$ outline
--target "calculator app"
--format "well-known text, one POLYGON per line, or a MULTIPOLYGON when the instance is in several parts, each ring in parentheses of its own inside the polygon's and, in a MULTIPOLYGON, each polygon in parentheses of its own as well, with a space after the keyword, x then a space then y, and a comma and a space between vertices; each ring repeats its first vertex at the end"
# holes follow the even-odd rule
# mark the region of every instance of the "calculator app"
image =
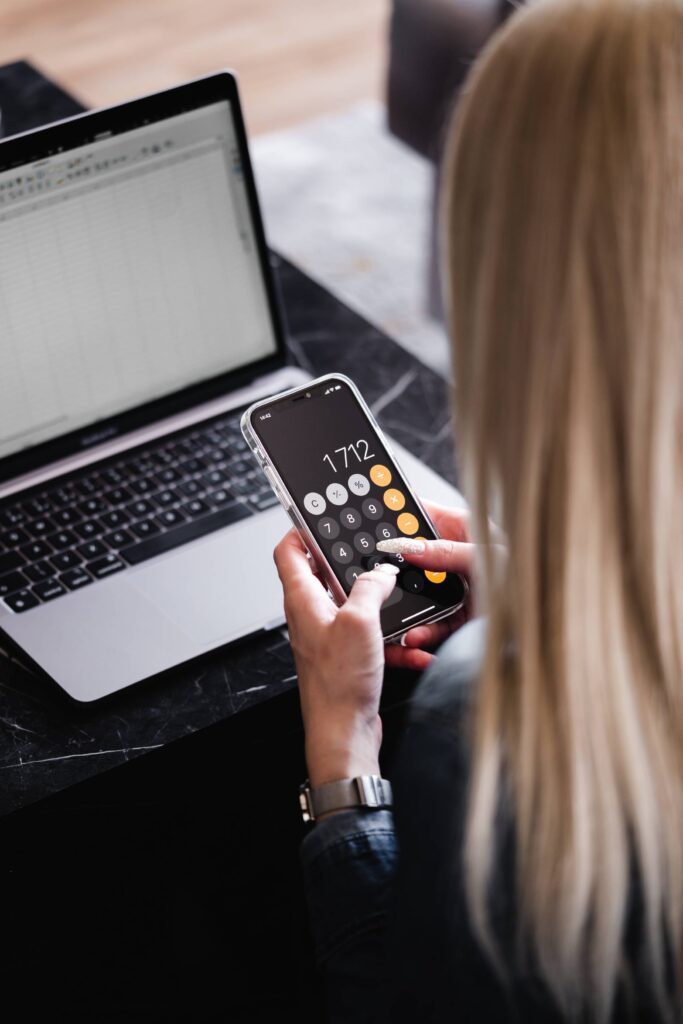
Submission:
POLYGON ((336 377, 312 384, 309 391, 275 401, 254 411, 251 423, 347 595, 357 576, 386 561, 399 566, 396 586, 381 610, 382 631, 386 636, 405 629, 448 608, 459 605, 463 598, 463 581, 455 574, 425 571, 409 564, 403 557, 376 551, 377 542, 397 537, 434 538, 434 532, 411 495, 405 481, 348 384, 336 377))

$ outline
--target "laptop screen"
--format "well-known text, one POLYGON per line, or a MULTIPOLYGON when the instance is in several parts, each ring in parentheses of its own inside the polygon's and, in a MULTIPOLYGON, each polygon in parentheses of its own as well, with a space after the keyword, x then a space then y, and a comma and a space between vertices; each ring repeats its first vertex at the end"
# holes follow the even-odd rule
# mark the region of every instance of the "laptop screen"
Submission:
POLYGON ((277 346, 263 278, 235 126, 229 102, 224 100, 120 132, 103 132, 88 143, 0 173, 0 457, 7 456, 269 356, 277 346))

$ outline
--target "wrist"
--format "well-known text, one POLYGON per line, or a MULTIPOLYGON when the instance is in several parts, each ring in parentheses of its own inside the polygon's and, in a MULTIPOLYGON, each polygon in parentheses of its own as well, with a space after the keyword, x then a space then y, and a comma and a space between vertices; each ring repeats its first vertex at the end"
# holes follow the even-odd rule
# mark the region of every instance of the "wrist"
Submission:
POLYGON ((379 751, 381 740, 381 724, 378 715, 375 722, 357 721, 345 724, 337 722, 323 726, 307 725, 305 747, 308 775, 312 787, 316 788, 328 782, 365 775, 379 775, 379 751))

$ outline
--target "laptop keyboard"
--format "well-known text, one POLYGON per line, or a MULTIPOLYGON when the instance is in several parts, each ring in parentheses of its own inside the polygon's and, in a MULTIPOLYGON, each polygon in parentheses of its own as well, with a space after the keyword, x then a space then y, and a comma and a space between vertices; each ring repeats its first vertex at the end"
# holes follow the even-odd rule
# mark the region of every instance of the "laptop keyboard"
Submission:
POLYGON ((22 499, 16 495, 0 506, 0 598, 15 612, 21 612, 81 588, 279 503, 255 462, 239 427, 239 414, 232 414, 175 434, 56 480, 22 499))

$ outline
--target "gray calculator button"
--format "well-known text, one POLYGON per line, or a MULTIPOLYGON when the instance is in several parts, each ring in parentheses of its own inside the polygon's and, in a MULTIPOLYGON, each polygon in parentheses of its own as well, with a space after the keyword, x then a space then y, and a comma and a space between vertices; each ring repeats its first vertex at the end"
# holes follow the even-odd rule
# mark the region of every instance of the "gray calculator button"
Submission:
POLYGON ((357 576, 362 575, 364 571, 362 567, 357 565, 351 565, 345 572, 345 577, 347 582, 349 586, 352 586, 357 576))
POLYGON ((316 492, 308 492, 304 498, 304 508, 311 514, 316 515, 320 515, 325 511, 326 503, 322 495, 316 492))
POLYGON ((345 507, 340 514, 340 523, 345 529, 355 530, 360 527, 362 520, 360 513, 356 510, 350 507, 345 507))
POLYGON ((328 500, 333 504, 339 506, 344 505, 348 499, 348 493, 346 489, 342 484, 336 483, 330 483, 326 489, 326 495, 328 500))
POLYGON ((396 538, 398 534, 395 526, 388 522, 382 522, 376 527, 375 531, 377 539, 381 541, 396 538))
POLYGON ((362 474, 358 473, 350 476, 348 480, 348 487, 351 494, 359 495, 360 496, 368 494, 370 487, 369 479, 362 474))
POLYGON ((351 545, 345 542, 339 541, 332 546, 332 553, 335 560, 342 564, 347 564, 351 562, 353 558, 353 549, 351 545))
POLYGON ((363 531, 355 535, 354 540, 354 546, 359 553, 366 555, 371 555, 375 548, 375 542, 371 534, 363 531))
POLYGON ((332 540, 336 539, 339 536, 340 530, 339 524, 335 520, 327 516, 319 520, 317 527, 318 533, 323 539, 332 540))
POLYGON ((366 498, 362 504, 362 509, 365 517, 374 520, 380 519, 383 514, 383 506, 380 500, 376 498, 366 498))

